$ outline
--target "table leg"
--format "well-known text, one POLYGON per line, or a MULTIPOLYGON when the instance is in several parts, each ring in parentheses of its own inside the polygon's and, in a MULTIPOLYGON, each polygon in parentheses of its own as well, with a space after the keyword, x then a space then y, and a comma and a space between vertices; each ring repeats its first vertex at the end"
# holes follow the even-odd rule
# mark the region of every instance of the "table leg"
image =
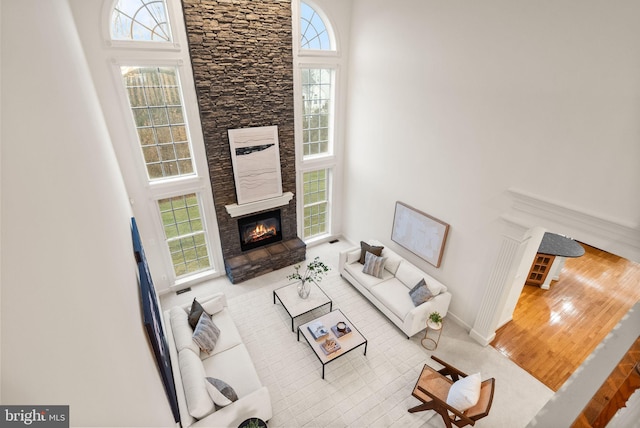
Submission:
POLYGON ((325 377, 325 364, 322 364, 322 379, 326 378, 325 377))
POLYGON ((368 343, 368 341, 365 341, 364 355, 366 356, 367 349, 368 343))

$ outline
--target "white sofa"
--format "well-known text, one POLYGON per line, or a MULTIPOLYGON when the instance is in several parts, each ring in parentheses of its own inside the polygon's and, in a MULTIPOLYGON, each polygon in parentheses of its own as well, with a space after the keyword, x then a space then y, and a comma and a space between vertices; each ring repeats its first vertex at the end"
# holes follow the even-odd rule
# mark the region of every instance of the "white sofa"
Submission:
MULTIPOLYGON (((381 257, 385 258, 384 267, 381 279, 363 272, 363 266, 360 262, 362 247, 355 247, 344 251, 339 254, 339 270, 340 274, 397 326, 408 338, 425 329, 428 316, 436 310, 442 317, 446 316, 452 295, 447 291, 447 287, 394 252, 386 247, 382 250, 381 257), (434 296, 431 300, 415 306, 408 292, 419 283, 422 278, 434 296)), ((384 246, 378 241, 370 240, 366 243, 375 246, 384 246)))
POLYGON ((220 293, 204 298, 196 299, 211 317, 216 326, 220 329, 219 337, 212 352, 208 354, 202 352, 192 337, 193 330, 187 319, 192 304, 174 307, 164 312, 165 324, 181 419, 182 427, 236 427, 247 418, 256 417, 266 421, 272 417, 272 408, 270 395, 267 388, 262 385, 248 351, 229 312, 225 295, 220 293), (219 379, 231 386, 239 399, 224 407, 215 405, 207 389, 207 376, 219 379))

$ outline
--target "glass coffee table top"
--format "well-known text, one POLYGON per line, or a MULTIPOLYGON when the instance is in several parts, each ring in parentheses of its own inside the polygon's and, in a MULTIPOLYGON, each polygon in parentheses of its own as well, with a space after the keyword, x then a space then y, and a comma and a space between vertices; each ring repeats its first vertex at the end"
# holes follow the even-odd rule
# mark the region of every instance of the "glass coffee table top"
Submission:
POLYGON ((310 286, 311 290, 309 296, 305 299, 301 298, 298 294, 297 288, 300 281, 295 281, 273 291, 273 301, 276 305, 276 299, 281 303, 291 318, 291 325, 292 333, 294 330, 294 319, 298 317, 328 304, 330 312, 332 309, 332 301, 322 289, 314 282, 310 281, 310 286))

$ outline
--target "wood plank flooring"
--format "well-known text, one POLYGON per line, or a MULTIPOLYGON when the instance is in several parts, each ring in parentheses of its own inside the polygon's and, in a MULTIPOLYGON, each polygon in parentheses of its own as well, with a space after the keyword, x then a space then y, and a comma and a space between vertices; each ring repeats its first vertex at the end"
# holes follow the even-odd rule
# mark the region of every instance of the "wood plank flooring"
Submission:
POLYGON ((525 286, 513 315, 513 319, 497 331, 493 346, 552 390, 557 391, 634 304, 640 300, 640 264, 636 263, 583 244, 586 251, 584 256, 567 260, 559 280, 552 282, 549 291, 532 286, 525 286))

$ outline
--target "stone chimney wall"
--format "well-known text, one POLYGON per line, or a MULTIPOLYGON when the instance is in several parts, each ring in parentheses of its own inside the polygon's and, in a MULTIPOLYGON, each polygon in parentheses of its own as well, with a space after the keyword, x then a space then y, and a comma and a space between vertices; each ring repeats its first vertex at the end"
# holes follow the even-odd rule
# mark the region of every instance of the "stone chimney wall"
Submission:
MULTIPOLYGON (((232 258, 237 265, 238 256, 251 256, 240 250, 237 220, 227 213, 225 206, 237 203, 232 164, 227 129, 278 125, 278 130, 283 192, 296 193, 293 86, 292 22, 290 1, 266 0, 182 0, 196 89, 223 253, 226 266, 232 258)), ((283 242, 293 240, 300 241, 297 237, 296 197, 281 208, 283 242)), ((284 257, 284 266, 300 261, 300 246, 296 244, 297 249, 291 258, 284 257)), ((253 276, 266 272, 265 268, 256 267, 256 254, 252 254, 253 276)))

